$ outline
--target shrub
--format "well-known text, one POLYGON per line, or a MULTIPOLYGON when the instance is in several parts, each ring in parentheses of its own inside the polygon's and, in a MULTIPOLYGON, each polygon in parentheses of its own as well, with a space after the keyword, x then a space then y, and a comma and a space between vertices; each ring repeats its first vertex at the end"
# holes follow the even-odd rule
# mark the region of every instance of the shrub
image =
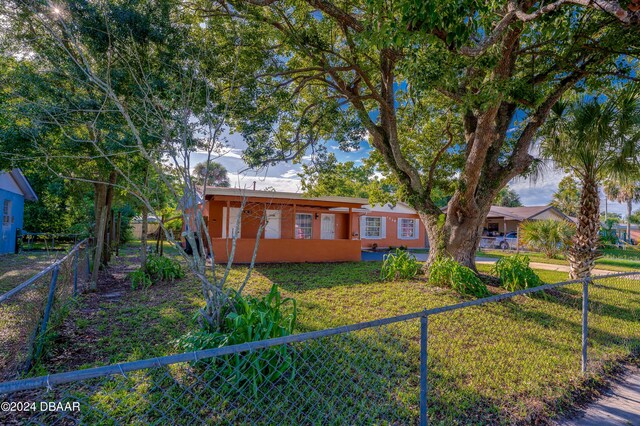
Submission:
POLYGON ((147 258, 146 266, 146 270, 139 269, 129 274, 132 289, 140 288, 145 289, 149 288, 155 281, 168 281, 172 282, 176 279, 183 278, 185 274, 183 269, 179 262, 171 258, 159 256, 151 256, 147 258))
POLYGON ((515 256, 506 257, 499 259, 493 267, 493 273, 499 277, 504 288, 510 292, 522 289, 534 287, 541 285, 542 281, 529 265, 530 259, 524 255, 513 255, 515 256))
MULTIPOLYGON (((223 314, 222 327, 218 330, 212 330, 205 327, 198 331, 189 333, 176 342, 178 349, 185 351, 194 351, 208 349, 285 336, 293 333, 297 315, 297 308, 295 299, 282 297, 275 283, 268 294, 261 298, 231 294, 232 303, 223 314)), ((255 394, 261 383, 275 381, 288 372, 293 373, 293 358, 287 345, 278 345, 252 352, 248 352, 210 359, 217 365, 212 371, 215 375, 234 381, 236 385, 250 383, 255 394)))
POLYGON ((128 274, 131 281, 131 288, 134 290, 140 288, 144 289, 148 288, 152 285, 152 281, 150 276, 146 272, 141 269, 139 269, 128 274))
POLYGON ((433 262, 429 270, 429 282, 435 285, 450 287, 462 295, 471 295, 477 297, 483 297, 490 294, 486 286, 475 273, 473 270, 460 264, 451 258, 447 257, 441 257, 433 262))
POLYGON ((158 280, 165 281, 173 281, 176 279, 183 278, 185 274, 180 263, 176 260, 167 257, 159 256, 150 256, 146 263, 146 269, 150 276, 158 280))
POLYGON ((392 253, 387 254, 383 256, 383 261, 380 276, 381 279, 386 280, 411 279, 418 273, 420 266, 414 255, 407 251, 399 248, 392 253))
POLYGON ((565 221, 548 219, 544 220, 525 221, 520 227, 520 239, 523 244, 534 250, 540 251, 544 253, 546 257, 551 258, 555 257, 560 251, 564 250, 568 247, 575 232, 575 227, 565 221))

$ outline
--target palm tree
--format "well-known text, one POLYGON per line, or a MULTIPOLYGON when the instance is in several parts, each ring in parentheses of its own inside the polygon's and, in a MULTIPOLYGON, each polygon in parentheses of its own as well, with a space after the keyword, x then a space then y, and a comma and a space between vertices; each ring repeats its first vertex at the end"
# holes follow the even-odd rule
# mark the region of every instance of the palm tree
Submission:
POLYGON ((627 210, 627 225, 626 236, 629 241, 631 234, 631 224, 630 220, 632 213, 633 202, 637 202, 640 201, 640 187, 637 182, 630 178, 621 181, 612 179, 606 180, 603 186, 604 192, 608 200, 626 204, 627 210))
POLYGON ((570 277, 574 279, 590 276, 597 254, 600 224, 599 215, 599 185, 605 179, 611 177, 622 180, 626 176, 634 175, 639 169, 638 149, 640 148, 640 109, 635 90, 627 90, 620 95, 601 102, 596 98, 584 98, 570 106, 562 101, 554 106, 541 147, 542 156, 553 161, 559 166, 571 172, 579 179, 582 186, 577 228, 568 252, 570 264, 570 277))
POLYGON ((207 166, 206 160, 197 164, 191 173, 197 186, 203 186, 205 182, 205 176, 208 175, 206 182, 206 186, 228 187, 231 185, 228 177, 226 168, 222 165, 211 160, 207 166))

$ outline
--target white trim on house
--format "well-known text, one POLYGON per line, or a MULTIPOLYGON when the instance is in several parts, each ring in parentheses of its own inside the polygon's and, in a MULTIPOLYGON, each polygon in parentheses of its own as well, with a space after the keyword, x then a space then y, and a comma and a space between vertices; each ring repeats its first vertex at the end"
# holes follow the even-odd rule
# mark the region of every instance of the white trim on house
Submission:
POLYGON ((38 198, 31 186, 19 168, 15 168, 8 172, 0 172, 0 188, 10 192, 22 195, 26 201, 37 201, 38 198))
POLYGON ((385 213, 413 214, 417 213, 413 208, 402 202, 398 202, 395 206, 389 203, 382 205, 378 204, 372 205, 368 204, 363 206, 367 211, 385 213))

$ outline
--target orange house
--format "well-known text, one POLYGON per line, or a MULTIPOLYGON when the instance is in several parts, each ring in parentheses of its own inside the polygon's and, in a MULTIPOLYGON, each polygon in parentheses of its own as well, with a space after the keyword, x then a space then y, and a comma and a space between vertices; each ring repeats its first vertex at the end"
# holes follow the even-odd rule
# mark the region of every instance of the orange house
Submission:
POLYGON ((262 263, 277 262, 320 262, 361 261, 360 216, 367 211, 361 207, 369 201, 358 198, 336 197, 305 198, 302 194, 267 191, 246 190, 229 188, 207 188, 205 196, 208 226, 215 262, 227 262, 232 250, 233 235, 237 235, 234 262, 241 263, 251 262, 262 217, 266 214, 267 222, 260 236, 256 262, 262 263))
POLYGON ((362 250, 363 249, 398 247, 403 246, 410 248, 424 248, 428 246, 426 230, 416 211, 404 203, 400 202, 394 206, 390 204, 382 205, 368 205, 364 206, 367 212, 360 217, 360 234, 362 250))

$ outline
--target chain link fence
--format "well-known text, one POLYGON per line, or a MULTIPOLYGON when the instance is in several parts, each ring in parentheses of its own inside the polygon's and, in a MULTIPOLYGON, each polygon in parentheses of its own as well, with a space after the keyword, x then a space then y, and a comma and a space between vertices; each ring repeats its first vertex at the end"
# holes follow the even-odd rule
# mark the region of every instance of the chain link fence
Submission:
POLYGON ((294 424, 464 424, 509 424, 541 422, 557 411, 558 405, 571 403, 573 393, 592 376, 602 373, 608 364, 622 362, 632 354, 640 354, 640 273, 597 277, 592 282, 570 281, 364 323, 226 347, 0 383, 0 397, 7 405, 1 423, 61 425, 76 424, 212 424, 229 425, 294 424))
POLYGON ((90 249, 87 239, 76 245, 66 256, 50 265, 34 276, 0 296, 0 378, 7 380, 15 377, 18 373, 26 371, 32 363, 34 358, 38 357, 48 336, 48 325, 62 313, 75 294, 83 290, 89 278, 90 260, 90 249))

